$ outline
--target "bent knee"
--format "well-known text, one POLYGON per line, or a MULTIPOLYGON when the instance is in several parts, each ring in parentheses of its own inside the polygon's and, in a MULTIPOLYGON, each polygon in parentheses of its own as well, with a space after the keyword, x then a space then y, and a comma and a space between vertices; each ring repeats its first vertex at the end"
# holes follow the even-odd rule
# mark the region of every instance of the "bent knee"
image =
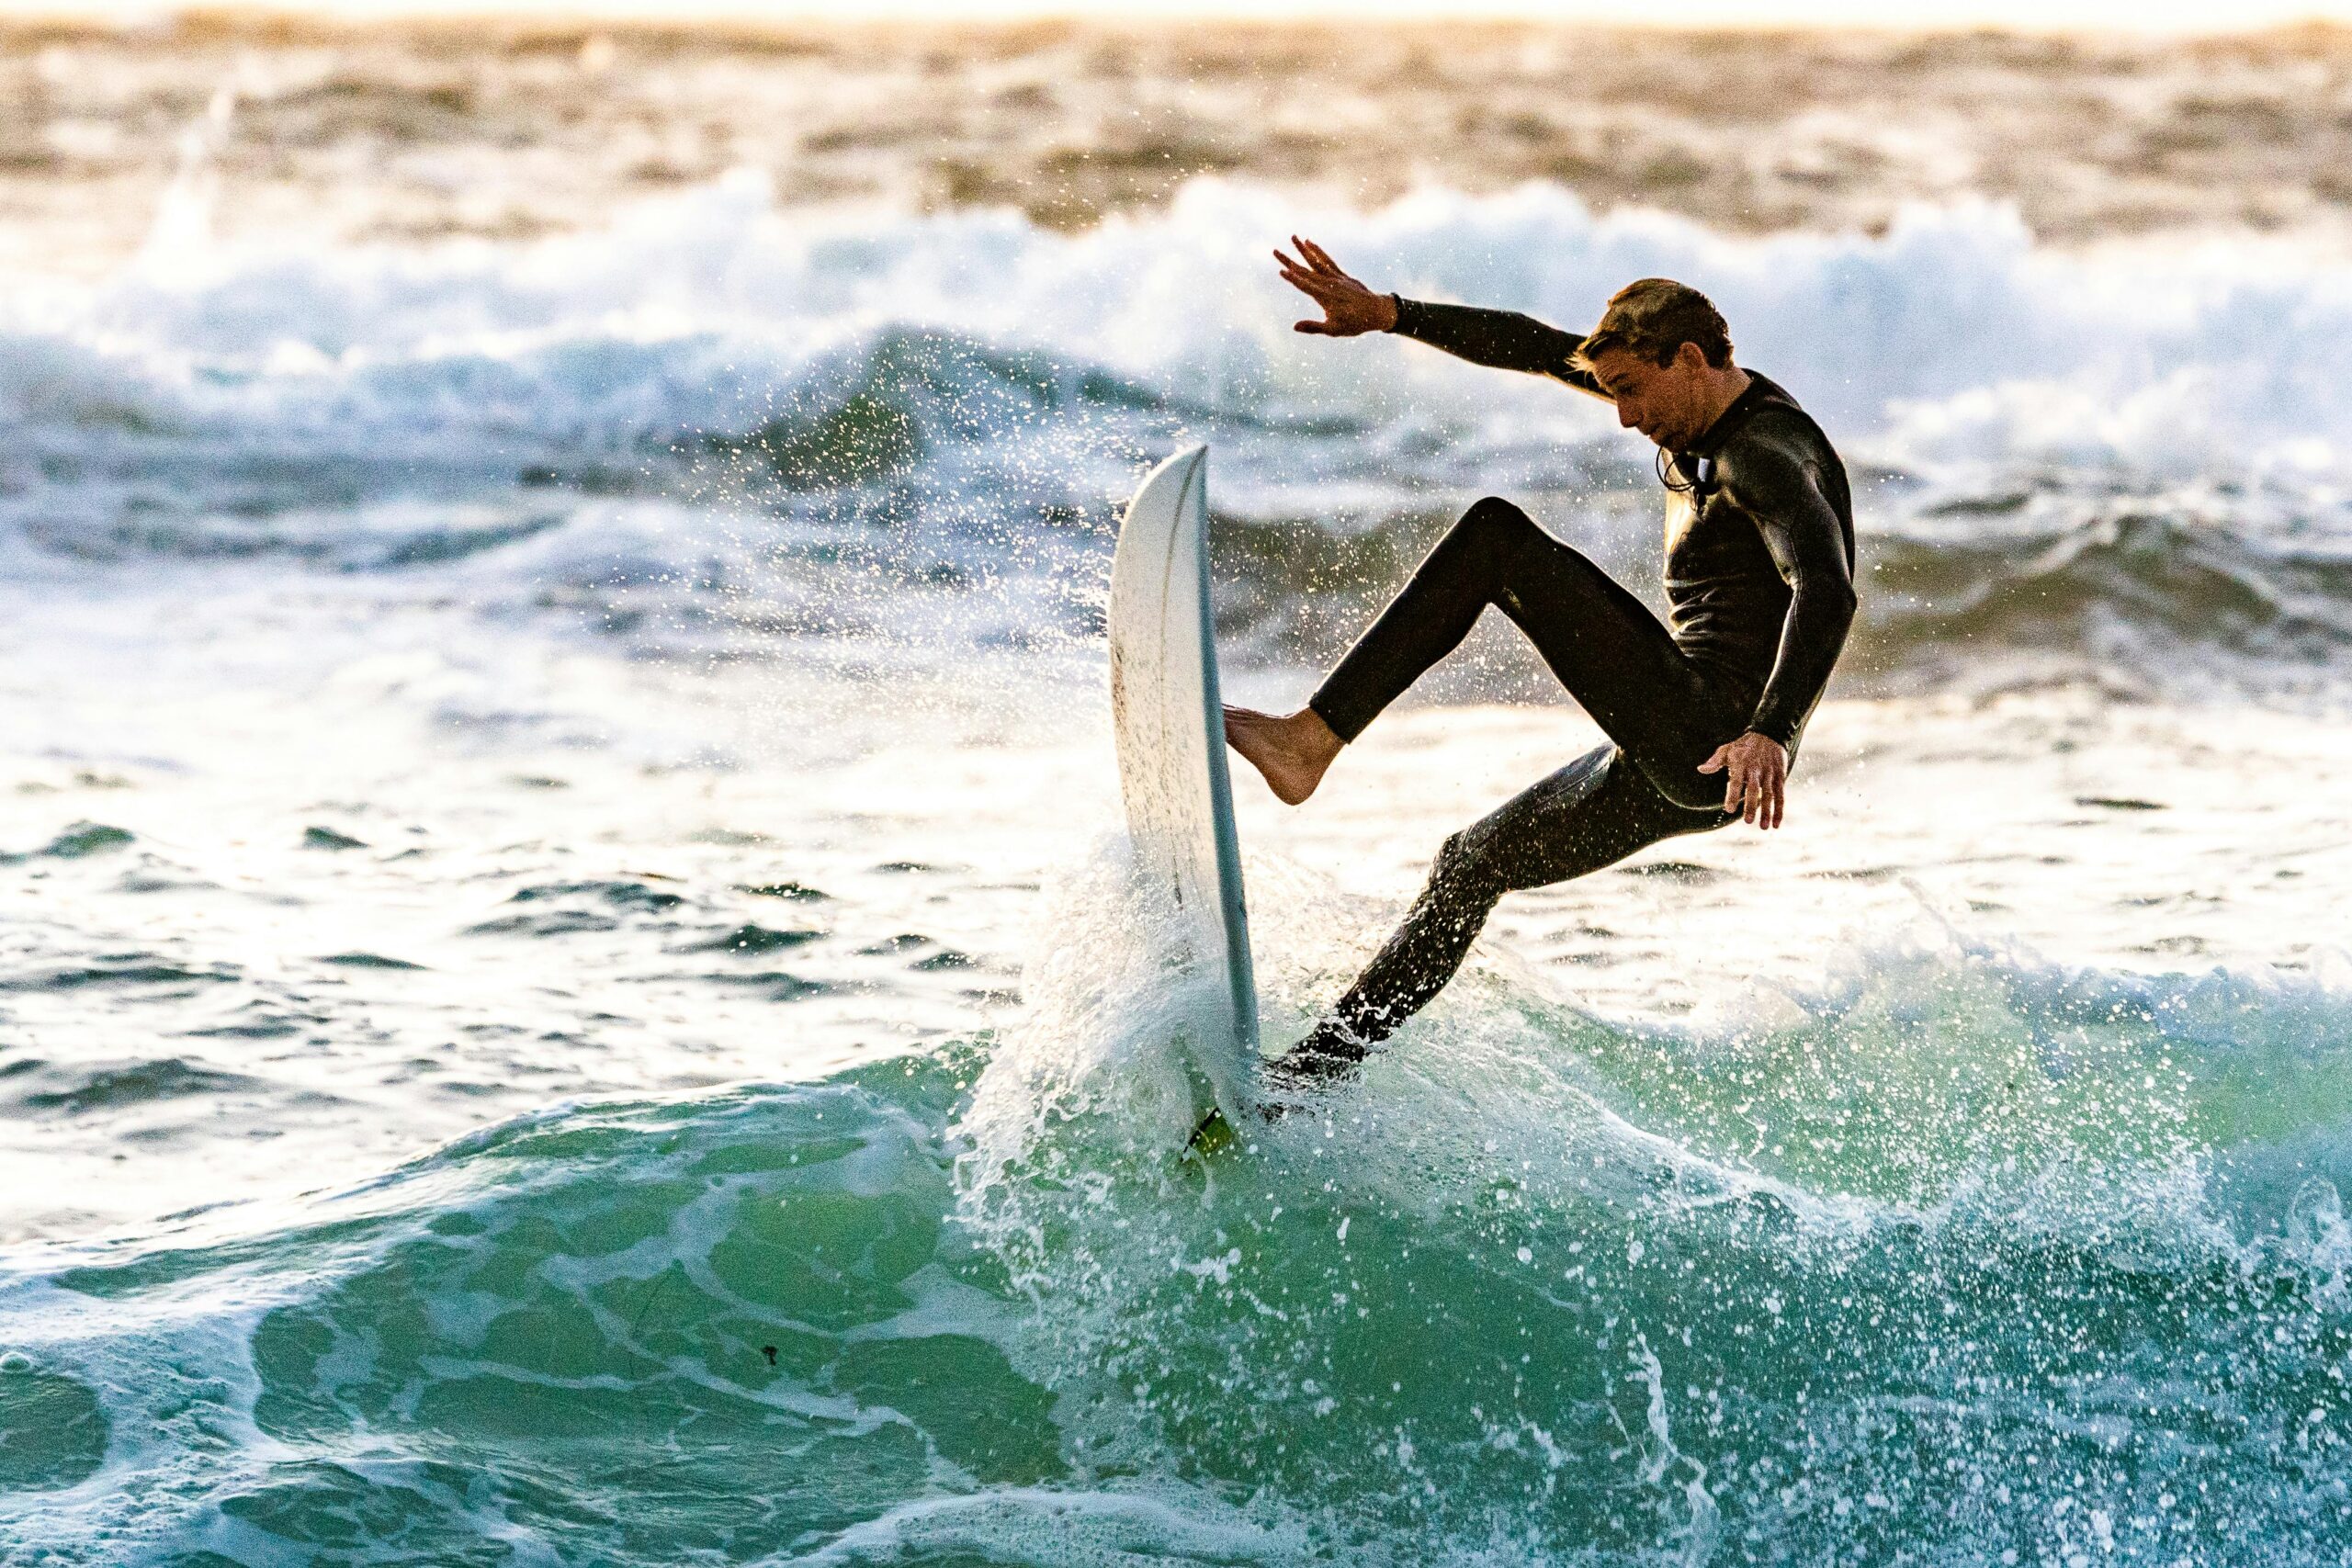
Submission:
POLYGON ((1454 903, 1492 906, 1507 888, 1492 847, 1475 829, 1465 829, 1450 835, 1442 843, 1430 869, 1430 885, 1432 891, 1454 903))
POLYGON ((1583 553, 1544 531, 1531 515, 1514 503, 1499 497, 1487 496, 1473 503, 1457 522, 1448 538, 1475 541, 1475 548, 1495 560, 1524 563, 1540 558, 1547 563, 1565 562, 1589 574, 1600 570, 1583 553))
POLYGON ((1531 517, 1516 504, 1497 496, 1487 496, 1473 503, 1460 517, 1438 547, 1441 550, 1481 562, 1489 570, 1509 570, 1509 564, 1523 558, 1530 545, 1545 537, 1531 517))
POLYGON ((1489 495, 1477 500, 1464 512, 1455 525, 1457 529, 1502 530, 1508 531, 1532 530, 1535 526, 1532 518, 1516 504, 1500 497, 1489 495))

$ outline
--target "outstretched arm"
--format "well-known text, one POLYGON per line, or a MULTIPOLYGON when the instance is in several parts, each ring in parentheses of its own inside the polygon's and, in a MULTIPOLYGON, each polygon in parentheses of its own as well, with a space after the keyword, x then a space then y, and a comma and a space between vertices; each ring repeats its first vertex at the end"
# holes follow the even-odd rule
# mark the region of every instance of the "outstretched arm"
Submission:
POLYGON ((1317 335, 1349 336, 1385 330, 1409 336, 1478 365, 1548 377, 1597 397, 1608 397, 1589 373, 1575 366, 1573 356, 1583 337, 1554 328, 1520 313, 1411 300, 1391 294, 1378 294, 1345 272, 1315 243, 1293 235, 1299 260, 1278 250, 1273 253, 1283 277, 1321 307, 1324 319, 1298 321, 1294 330, 1317 335))
POLYGON ((1547 377, 1598 398, 1609 398, 1590 373, 1576 364, 1573 356, 1585 339, 1517 312, 1399 299, 1394 330, 1476 364, 1547 377))

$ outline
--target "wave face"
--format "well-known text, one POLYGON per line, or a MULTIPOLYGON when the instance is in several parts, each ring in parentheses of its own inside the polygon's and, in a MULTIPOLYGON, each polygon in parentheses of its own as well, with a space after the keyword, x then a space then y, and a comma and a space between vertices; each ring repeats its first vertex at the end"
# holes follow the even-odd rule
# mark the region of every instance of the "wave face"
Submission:
MULTIPOLYGON (((2342 1124, 2352 1107, 2352 998, 2325 983, 2070 971, 1939 936, 1871 953, 1819 990, 1708 1028, 1631 1029, 1560 1007, 1504 970, 1477 970, 1375 1061, 1360 1097, 1266 1130, 1204 1172, 1171 1157, 1194 1107, 1189 1028, 1200 998, 1155 962, 1144 909, 1032 965, 1030 1007, 1009 1032, 828 1077, 672 1102, 560 1107, 475 1134, 373 1182, 266 1219, 197 1214, 140 1238, 12 1254, 0 1292, 0 1509, 10 1561, 121 1565, 268 1562, 1635 1563, 2148 1560, 2261 1565, 2336 1563, 2347 1531, 2345 1359, 2352 1346, 2342 1124)), ((1291 903, 1268 998, 1294 1010, 1329 964, 1309 897, 1291 903)), ((1098 910, 1124 886, 1114 856, 1057 895, 1098 910)))
POLYGON ((1912 209, 1881 236, 1732 238, 1657 213, 1596 217, 1557 186, 1479 197, 1430 190, 1375 213, 1300 212, 1297 198, 1232 182, 1197 181, 1165 212, 1066 235, 1010 213, 838 219, 777 207, 753 176, 624 209, 603 231, 542 241, 260 253, 198 243, 154 247, 130 271, 96 286, 30 278, 0 322, 1 531, 17 576, 174 581, 231 571, 355 576, 388 594, 449 589, 629 637, 771 646, 776 637, 1046 646, 1093 637, 1114 510, 1143 466, 1183 441, 1215 445, 1225 590, 1237 644, 1269 660, 1319 662, 1442 525, 1478 493, 1507 492, 1639 583, 1655 578, 1656 504, 1643 458, 1598 403, 1387 340, 1338 344, 1290 333, 1297 304, 1261 261, 1265 238, 1306 226, 1370 279, 1582 324, 1624 279, 1659 272, 1699 281, 1724 305, 1745 359, 1784 381, 1825 420, 1857 473, 1866 559, 1864 675, 1940 681, 1953 662, 2138 663, 2265 690, 2328 686, 2352 637, 2342 464, 2352 437, 2336 369, 2352 334, 2352 270, 2278 240, 2083 254, 2039 247, 2010 212, 1988 207, 1912 209))

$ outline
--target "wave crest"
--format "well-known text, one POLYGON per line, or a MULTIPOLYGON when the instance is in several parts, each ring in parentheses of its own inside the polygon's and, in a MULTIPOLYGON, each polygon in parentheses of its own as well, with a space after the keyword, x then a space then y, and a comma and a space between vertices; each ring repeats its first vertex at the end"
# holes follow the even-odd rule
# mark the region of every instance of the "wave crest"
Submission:
MULTIPOLYGON (((1384 590, 1428 522, 1479 492, 1522 494, 1559 531, 1599 547, 1633 581, 1648 575, 1646 480, 1604 410, 1547 383, 1479 371, 1396 341, 1335 344, 1290 333, 1287 291, 1245 255, 1304 222, 1293 197, 1241 184, 1198 181, 1164 214, 1064 235, 1005 212, 855 220, 777 209, 752 178, 624 211, 605 231, 525 243, 277 254, 200 253, 181 274, 35 288, 0 330, 0 412, 14 437, 0 528, 39 558, 265 560, 346 570, 529 574, 565 554, 528 541, 561 512, 598 536, 631 506, 671 517, 665 559, 607 560, 589 543, 565 581, 593 590, 607 566, 629 626, 648 615, 824 631, 792 604, 859 597, 861 580, 996 598, 947 618, 961 637, 1055 636, 1098 584, 1114 510, 1143 465, 1183 439, 1211 441, 1238 626, 1264 627, 1263 657, 1320 659, 1322 595, 1384 590), (386 519, 406 505, 471 511, 464 534, 382 538, 386 519)), ((1875 658, 1921 677, 1992 649, 2109 662, 2127 646, 2169 670, 2211 651, 2291 687, 2337 661, 2347 620, 2342 569, 2352 517, 2333 478, 2352 436, 2334 379, 2352 327, 2352 269, 2279 242, 2237 242, 2166 254, 2039 247, 2010 213, 1984 206, 1911 209, 1883 235, 1730 237, 1657 213, 1592 214, 1557 187, 1477 197, 1430 189, 1377 212, 1308 214, 1337 254, 1377 281, 1580 323, 1625 276, 1671 273, 1708 287, 1731 317, 1742 352, 1817 410, 1857 468, 1875 658)), ((844 617, 860 633, 922 638, 943 618, 875 603, 844 617)))

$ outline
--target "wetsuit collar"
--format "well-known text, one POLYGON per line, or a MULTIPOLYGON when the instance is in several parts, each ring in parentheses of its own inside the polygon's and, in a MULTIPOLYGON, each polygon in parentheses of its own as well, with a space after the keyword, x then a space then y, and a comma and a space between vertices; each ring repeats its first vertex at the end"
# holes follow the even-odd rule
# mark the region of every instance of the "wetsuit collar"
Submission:
POLYGON ((1686 451, 1675 454, 1675 457, 1713 457, 1745 422, 1768 400, 1785 400, 1786 394, 1762 375, 1751 370, 1748 384, 1686 451))

